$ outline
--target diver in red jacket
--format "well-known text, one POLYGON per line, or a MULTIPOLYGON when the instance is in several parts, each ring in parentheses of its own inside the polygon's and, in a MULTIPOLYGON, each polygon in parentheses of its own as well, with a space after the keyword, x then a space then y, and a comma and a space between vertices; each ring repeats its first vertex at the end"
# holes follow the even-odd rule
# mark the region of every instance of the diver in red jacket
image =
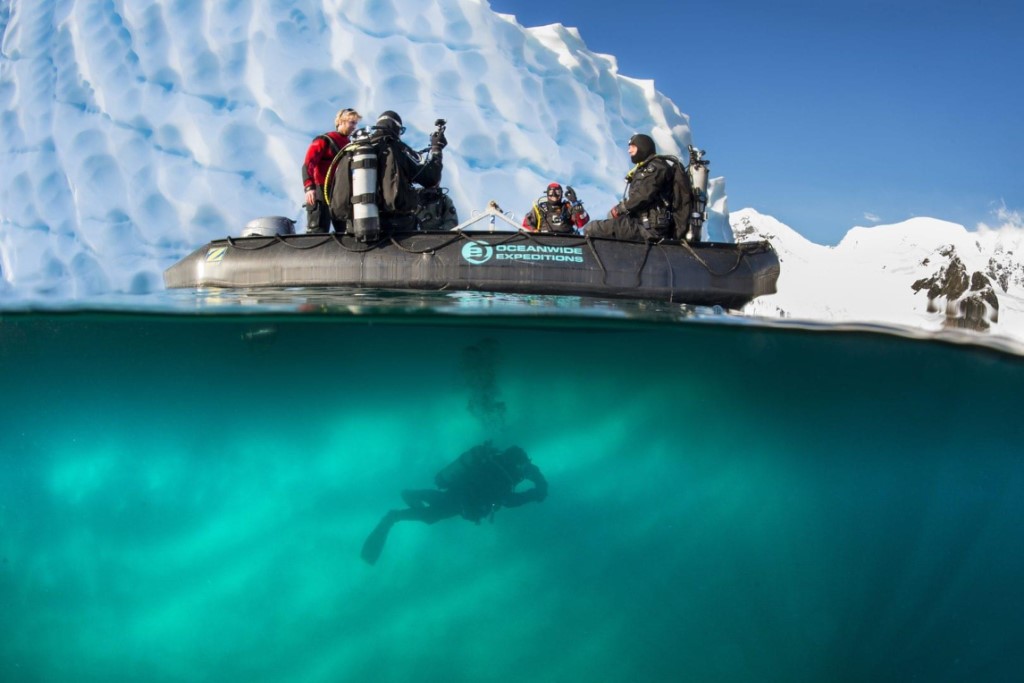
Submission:
POLYGON ((348 145, 351 136, 362 117, 355 109, 346 108, 339 111, 335 118, 335 130, 316 136, 307 150, 302 169, 302 176, 305 194, 305 206, 307 213, 307 233, 326 233, 330 231, 331 221, 329 208, 324 199, 324 189, 325 177, 332 161, 339 151, 348 145))

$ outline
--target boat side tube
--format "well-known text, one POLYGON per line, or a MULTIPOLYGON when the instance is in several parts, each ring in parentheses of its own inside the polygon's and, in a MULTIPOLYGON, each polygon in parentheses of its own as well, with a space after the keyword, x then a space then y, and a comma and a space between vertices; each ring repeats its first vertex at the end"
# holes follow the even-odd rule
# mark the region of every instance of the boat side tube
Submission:
POLYGON ((756 297, 774 293, 780 270, 778 257, 768 242, 690 244, 674 242, 649 243, 526 232, 505 233, 461 230, 457 231, 401 233, 365 245, 354 237, 338 234, 235 238, 217 240, 200 248, 164 272, 167 288, 325 287, 332 286, 432 290, 464 290, 646 299, 737 309, 756 297))

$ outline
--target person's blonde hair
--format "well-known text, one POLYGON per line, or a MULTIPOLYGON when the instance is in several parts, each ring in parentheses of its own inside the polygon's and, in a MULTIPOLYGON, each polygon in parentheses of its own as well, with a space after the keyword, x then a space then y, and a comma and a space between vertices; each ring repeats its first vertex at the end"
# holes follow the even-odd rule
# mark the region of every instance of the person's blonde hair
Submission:
POLYGON ((350 119, 360 120, 362 117, 356 110, 349 108, 340 109, 335 118, 335 127, 340 126, 343 121, 350 119))

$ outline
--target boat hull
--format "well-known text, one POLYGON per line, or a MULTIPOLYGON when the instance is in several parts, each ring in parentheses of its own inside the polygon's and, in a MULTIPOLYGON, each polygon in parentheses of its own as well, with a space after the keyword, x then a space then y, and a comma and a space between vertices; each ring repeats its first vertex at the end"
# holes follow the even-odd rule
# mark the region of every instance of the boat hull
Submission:
POLYGON ((334 286, 427 290, 466 290, 647 299, 738 309, 755 297, 774 293, 779 272, 779 258, 767 242, 686 245, 672 242, 653 244, 559 235, 458 231, 399 234, 369 246, 344 235, 292 235, 219 239, 203 246, 165 271, 164 277, 167 288, 319 287, 334 286))

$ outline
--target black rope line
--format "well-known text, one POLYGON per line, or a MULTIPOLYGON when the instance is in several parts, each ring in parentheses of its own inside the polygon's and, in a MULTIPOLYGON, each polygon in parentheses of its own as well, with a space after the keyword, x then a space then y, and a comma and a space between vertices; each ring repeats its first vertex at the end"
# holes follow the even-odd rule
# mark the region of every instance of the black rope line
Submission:
POLYGON ((277 235, 265 242, 258 245, 244 247, 237 244, 236 241, 239 238, 234 238, 230 236, 226 237, 227 245, 242 251, 256 251, 261 250, 281 241, 281 237, 277 235))
POLYGON ((308 246, 301 246, 297 244, 294 244, 278 236, 278 239, 281 243, 290 248, 300 250, 306 250, 318 248, 331 240, 330 236, 325 237, 323 240, 308 246))
POLYGON ((239 238, 227 237, 226 240, 229 245, 234 248, 243 251, 258 251, 279 243, 289 248, 299 250, 307 250, 316 249, 331 240, 331 236, 326 236, 321 240, 308 245, 293 244, 280 235, 275 235, 259 245, 247 246, 242 246, 236 241, 239 238))
POLYGON ((645 250, 643 258, 640 265, 636 271, 635 275, 636 277, 636 287, 638 288, 642 286, 642 271, 646 265, 652 246, 655 244, 646 240, 645 245, 645 250))
POLYGON ((351 253, 363 254, 377 248, 383 240, 381 239, 371 243, 366 243, 366 247, 361 249, 353 248, 346 245, 343 240, 344 234, 342 233, 335 232, 330 234, 340 248, 351 253))
POLYGON ((602 285, 607 285, 607 271, 598 253, 591 237, 586 235, 585 240, 589 247, 602 271, 602 285))
POLYGON ((730 274, 738 269, 743 260, 745 252, 738 248, 736 261, 730 269, 720 272, 715 272, 705 260, 700 257, 688 242, 682 240, 678 243, 685 248, 694 258, 700 264, 713 276, 720 277, 730 274))
POLYGON ((399 242, 392 236, 390 239, 392 244, 393 244, 400 250, 406 253, 413 254, 427 254, 434 255, 437 251, 457 242, 460 238, 459 236, 455 236, 446 242, 421 250, 409 249, 399 242))
POLYGON ((666 267, 669 277, 669 296, 668 303, 674 303, 674 293, 675 289, 674 276, 675 271, 672 267, 668 252, 665 248, 659 250, 664 256, 666 263, 666 267))
POLYGON ((577 237, 580 241, 573 243, 571 243, 567 246, 578 246, 584 243, 588 238, 574 234, 572 235, 565 233, 542 233, 521 229, 519 233, 514 233, 517 235, 524 236, 528 240, 544 246, 551 246, 541 244, 537 238, 539 236, 550 236, 557 235, 560 237, 577 237))
MULTIPOLYGON (((521 236, 521 232, 511 232, 513 233, 508 233, 508 237, 500 239, 491 246, 498 246, 510 243, 515 241, 521 236)), ((469 240, 472 241, 476 241, 471 237, 467 235, 463 235, 469 240)))
POLYGON ((237 243, 237 239, 229 236, 225 239, 231 247, 244 251, 256 251, 264 249, 278 243, 284 244, 292 248, 301 249, 311 249, 322 245, 325 242, 321 242, 308 247, 300 247, 291 245, 280 235, 263 237, 268 240, 258 245, 248 246, 242 246, 237 243))

